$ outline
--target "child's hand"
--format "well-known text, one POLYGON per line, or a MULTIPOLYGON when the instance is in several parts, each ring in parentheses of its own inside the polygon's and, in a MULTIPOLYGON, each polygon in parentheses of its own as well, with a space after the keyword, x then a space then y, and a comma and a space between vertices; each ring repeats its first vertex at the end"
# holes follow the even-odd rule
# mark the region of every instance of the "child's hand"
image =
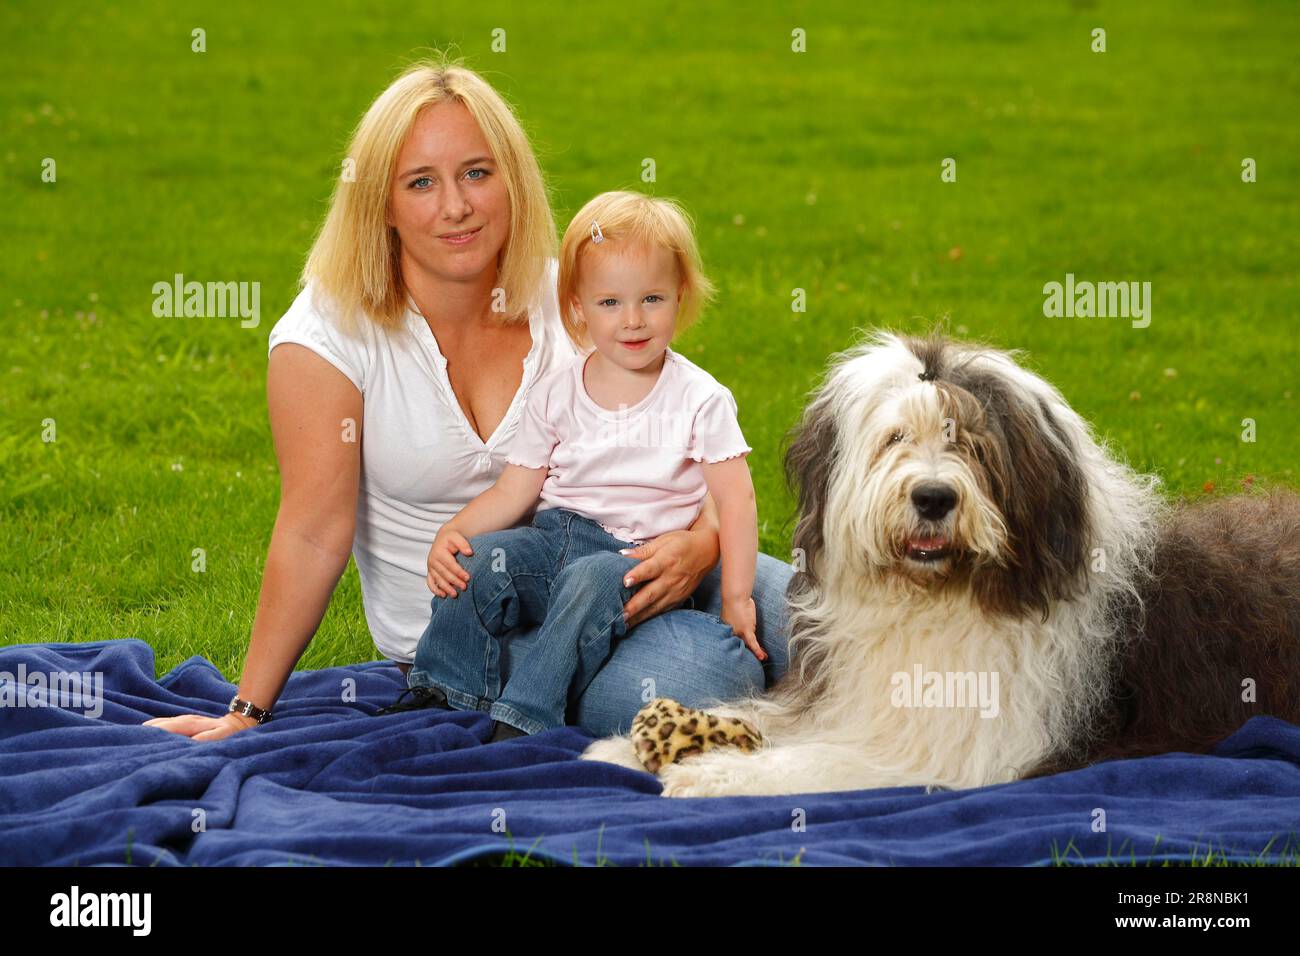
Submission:
POLYGON ((435 538, 428 557, 428 571, 427 582, 430 589, 436 596, 456 598, 458 585, 463 591, 469 580, 469 574, 457 561, 455 557, 457 552, 469 555, 474 554, 468 541, 461 533, 444 525, 435 538))
POLYGON ((764 661, 768 656, 758 643, 756 636, 756 607, 752 597, 747 597, 737 600, 723 600, 721 619, 731 626, 734 634, 741 638, 758 660, 764 661))

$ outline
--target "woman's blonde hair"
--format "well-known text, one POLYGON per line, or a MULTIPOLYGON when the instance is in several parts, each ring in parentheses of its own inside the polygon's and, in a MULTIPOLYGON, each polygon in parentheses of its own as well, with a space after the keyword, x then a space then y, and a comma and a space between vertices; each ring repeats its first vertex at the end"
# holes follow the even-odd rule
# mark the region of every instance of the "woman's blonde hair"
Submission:
POLYGON ((497 286, 503 290, 506 307, 501 319, 507 323, 527 322, 528 311, 540 298, 548 260, 555 255, 556 230, 543 175, 519 119, 498 92, 475 72, 445 58, 414 63, 373 101, 351 136, 347 154, 354 175, 341 177, 335 188, 329 210, 304 267, 301 281, 325 292, 341 324, 349 328, 358 314, 389 330, 399 326, 409 298, 400 270, 400 241, 395 228, 386 222, 397 157, 420 111, 447 100, 462 103, 476 120, 504 179, 509 199, 510 228, 497 260, 497 286))
POLYGON ((598 241, 603 249, 608 241, 626 247, 646 243, 667 249, 675 255, 682 288, 675 331, 682 332, 696 321, 704 305, 715 293, 714 287, 703 271, 690 216, 675 200, 651 197, 628 191, 612 191, 599 194, 580 209, 568 226, 560 247, 557 292, 563 323, 572 341, 581 348, 591 347, 591 338, 572 305, 577 293, 582 256, 589 246, 598 241))

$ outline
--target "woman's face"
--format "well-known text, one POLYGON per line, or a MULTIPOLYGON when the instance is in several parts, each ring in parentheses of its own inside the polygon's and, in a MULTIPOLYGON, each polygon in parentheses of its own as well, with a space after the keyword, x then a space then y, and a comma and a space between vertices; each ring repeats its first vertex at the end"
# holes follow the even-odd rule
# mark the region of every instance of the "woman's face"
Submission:
POLYGON ((469 281, 494 268, 509 231, 509 201, 505 182, 478 125, 466 107, 457 101, 445 101, 421 111, 398 155, 395 175, 390 194, 389 221, 399 234, 404 274, 415 268, 433 278, 469 281))

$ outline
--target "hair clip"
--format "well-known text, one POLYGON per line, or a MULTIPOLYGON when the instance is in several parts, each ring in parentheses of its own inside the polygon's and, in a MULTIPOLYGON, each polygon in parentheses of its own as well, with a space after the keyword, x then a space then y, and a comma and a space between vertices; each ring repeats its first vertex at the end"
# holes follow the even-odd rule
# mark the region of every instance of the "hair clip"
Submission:
POLYGON ((591 228, 591 238, 594 243, 601 243, 605 238, 597 222, 593 220, 591 228))

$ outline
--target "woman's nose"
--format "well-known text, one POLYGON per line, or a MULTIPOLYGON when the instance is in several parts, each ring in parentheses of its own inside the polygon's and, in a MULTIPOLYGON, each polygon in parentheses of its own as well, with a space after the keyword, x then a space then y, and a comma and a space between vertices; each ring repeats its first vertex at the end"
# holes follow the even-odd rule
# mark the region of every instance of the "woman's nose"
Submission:
POLYGON ((444 218, 455 220, 462 220, 472 211, 466 194, 458 184, 446 186, 442 199, 443 211, 444 218))

